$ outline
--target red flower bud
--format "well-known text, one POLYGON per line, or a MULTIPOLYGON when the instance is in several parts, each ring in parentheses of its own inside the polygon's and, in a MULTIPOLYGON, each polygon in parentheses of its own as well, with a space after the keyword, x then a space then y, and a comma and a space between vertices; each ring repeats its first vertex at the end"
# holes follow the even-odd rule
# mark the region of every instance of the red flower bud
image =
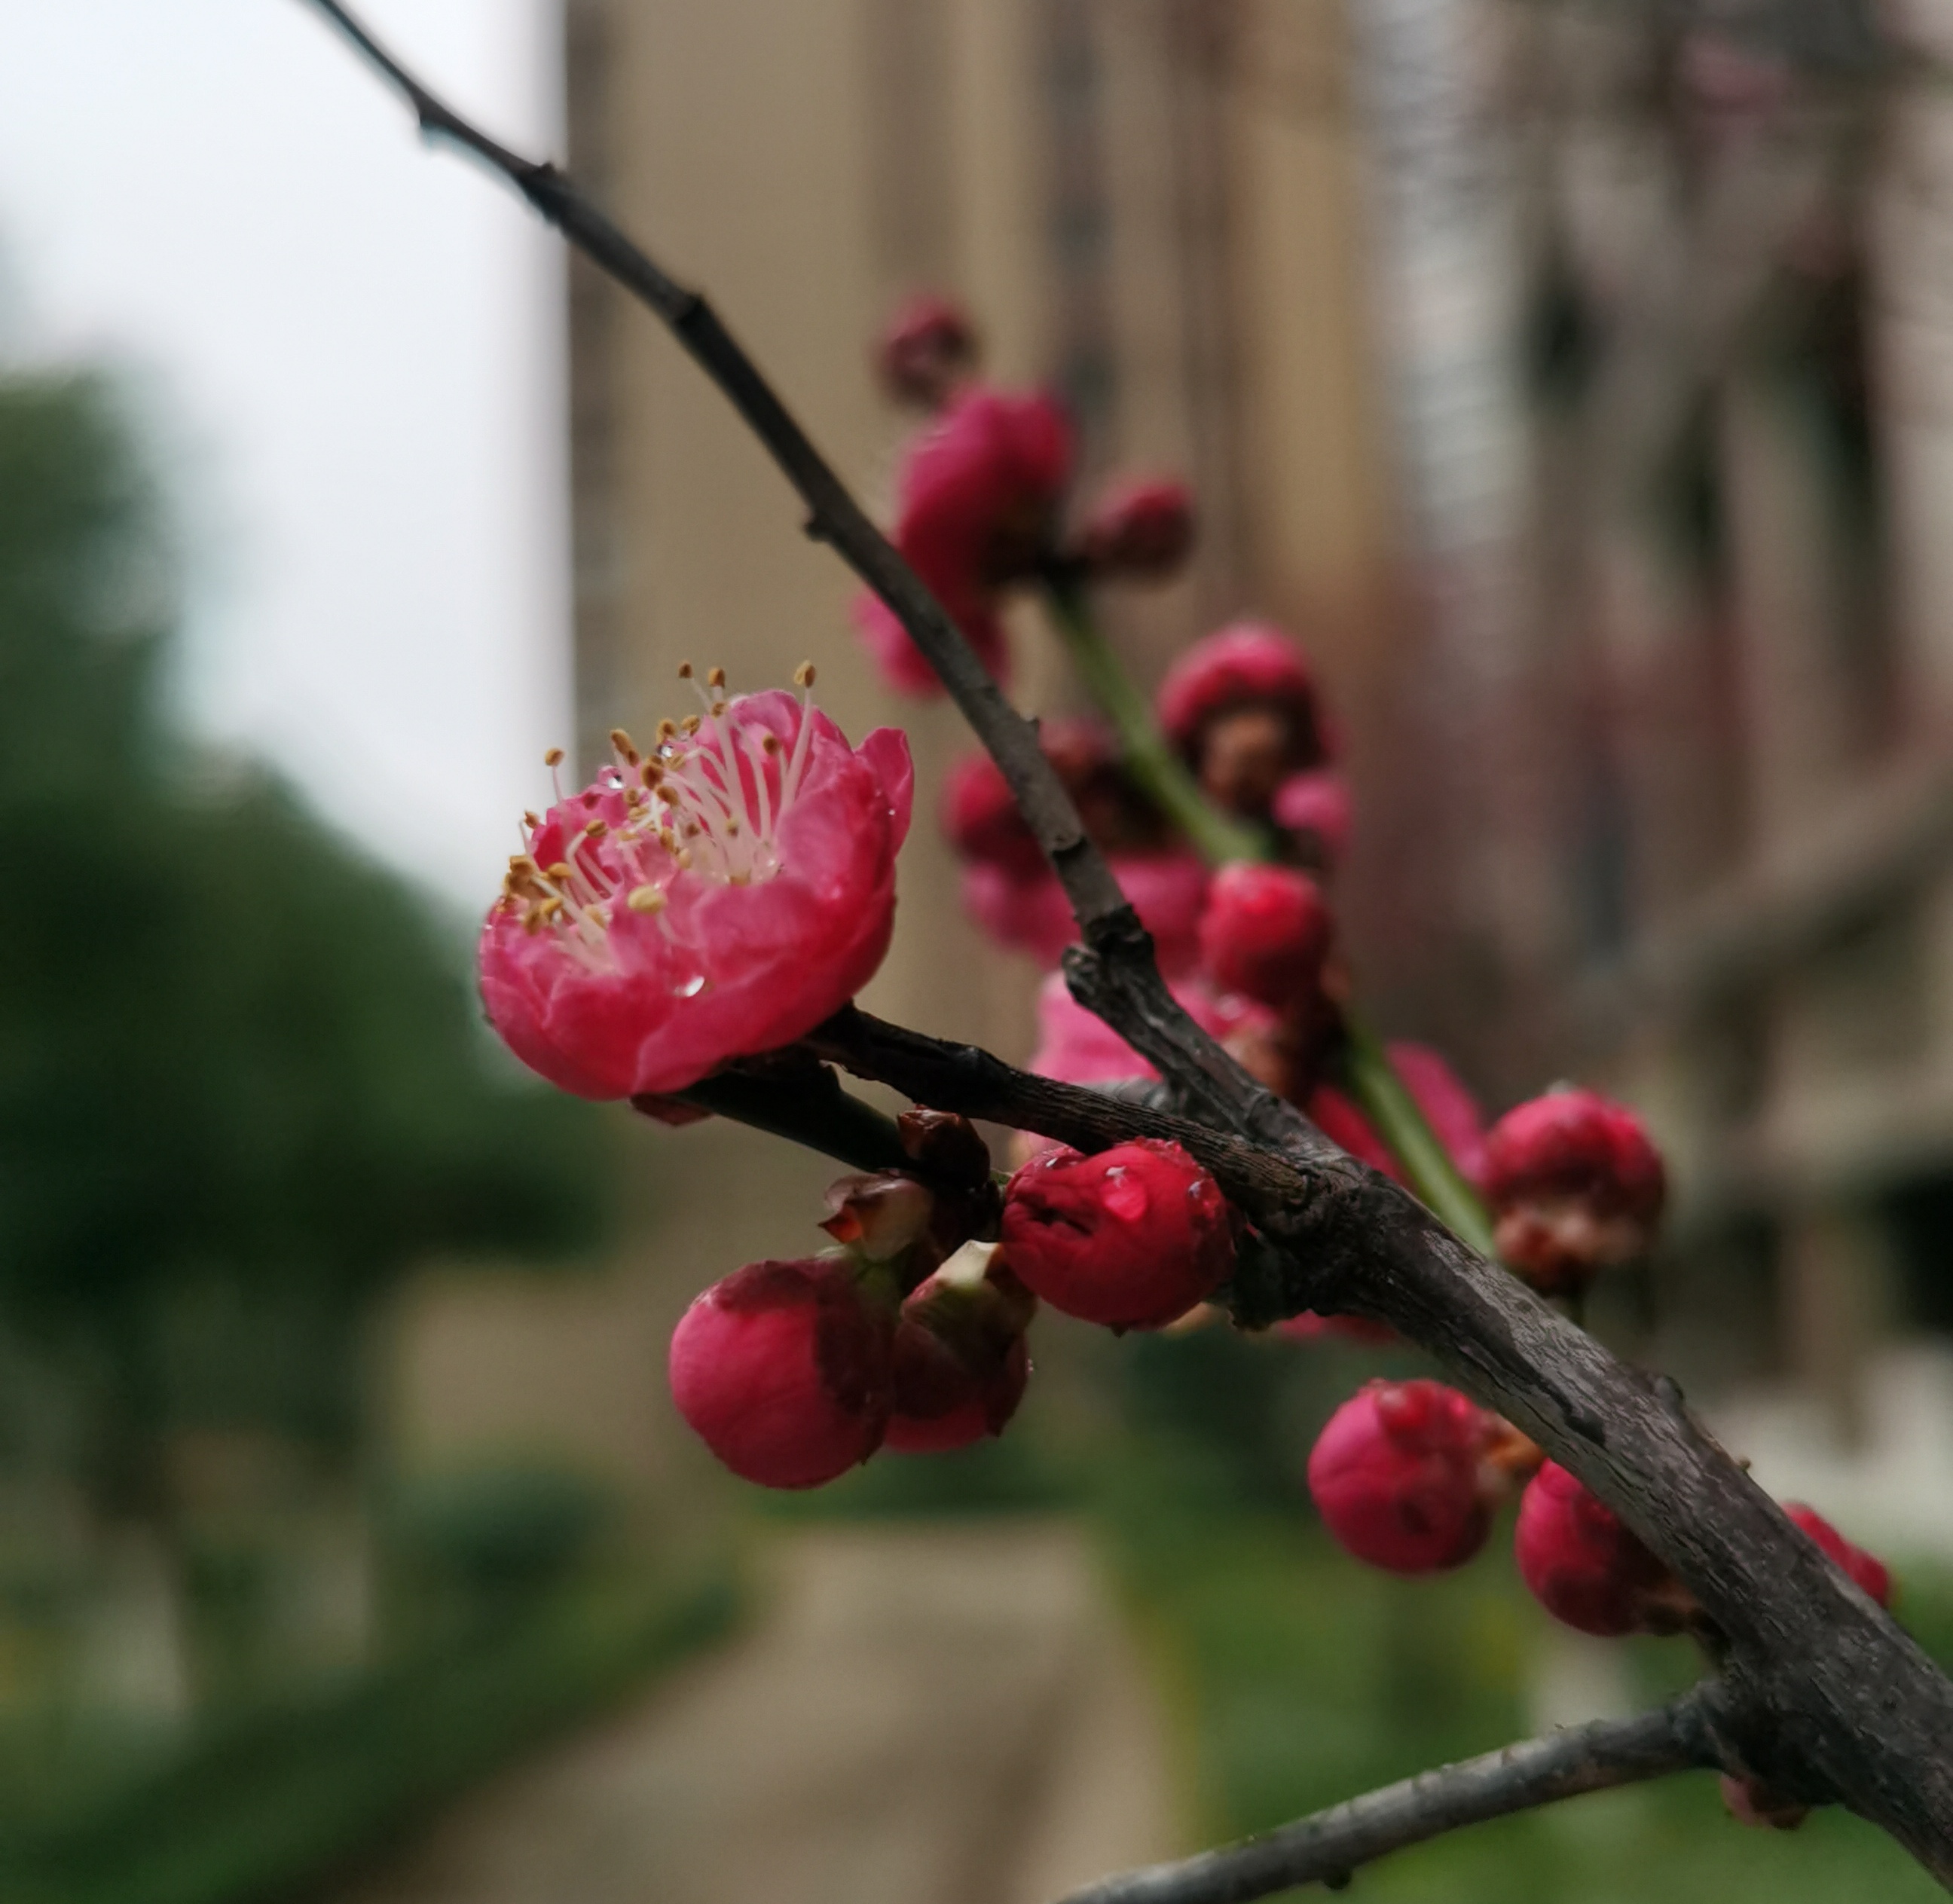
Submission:
POLYGON ((1383 1347, 1396 1344, 1400 1338, 1389 1325, 1368 1317, 1337 1314, 1324 1315, 1308 1310, 1274 1324, 1272 1333, 1290 1341, 1339 1340, 1362 1346, 1383 1347))
POLYGON ((1785 1503, 1782 1510, 1864 1593, 1882 1608, 1890 1608, 1894 1586, 1889 1568, 1875 1557, 1845 1539, 1826 1520, 1804 1503, 1785 1503))
POLYGON ((1289 775, 1277 786, 1271 805, 1271 816, 1277 825, 1306 842, 1305 855, 1326 870, 1331 870, 1346 858, 1353 818, 1353 801, 1347 779, 1340 771, 1328 767, 1319 767, 1289 775))
POLYGON ((1288 867, 1239 861, 1224 866, 1213 877, 1199 927, 1200 953, 1207 972, 1218 985, 1284 1012, 1307 1007, 1319 999, 1323 968, 1334 932, 1334 918, 1318 885, 1306 874, 1288 867))
POLYGON ((892 1402, 892 1317, 865 1299, 848 1266, 834 1260, 766 1261, 748 1266, 704 1291, 682 1317, 671 1341, 668 1371, 673 1399, 682 1415, 725 1466, 750 1482, 785 1489, 817 1486, 867 1458, 881 1443, 892 1402))
POLYGON ((1230 625, 1194 644, 1171 667, 1158 693, 1157 710, 1161 726, 1218 798, 1228 798, 1228 788, 1215 783, 1218 779, 1240 779, 1244 798, 1249 778, 1263 811, 1287 776, 1324 765, 1335 753, 1310 667, 1300 647, 1271 623, 1248 621, 1230 625), (1217 765, 1206 758, 1213 726, 1221 717, 1247 710, 1272 716, 1272 752, 1250 775, 1243 761, 1217 777, 1217 765))
POLYGON ((1434 1382, 1421 1379, 1403 1382, 1373 1382, 1336 1411, 1315 1444, 1307 1467, 1309 1489, 1330 1532, 1350 1554, 1379 1568, 1409 1576, 1459 1566, 1480 1550, 1488 1532, 1493 1509, 1506 1490, 1503 1476, 1484 1460, 1500 1436, 1504 1424, 1458 1392, 1434 1382))
POLYGON ((1062 1146, 1034 1158, 1015 1173, 1006 1190, 1001 1235, 1005 1260, 1025 1284, 1063 1313, 1116 1328, 1163 1327, 1208 1297, 1231 1272, 1234 1251, 1227 1205, 1212 1177, 1177 1144, 1143 1137, 1089 1157, 1062 1146))
POLYGON ((1500 1119, 1487 1139, 1484 1188, 1494 1207, 1497 1251, 1506 1264, 1537 1288, 1550 1293, 1581 1287, 1600 1269, 1642 1254, 1651 1242, 1665 1197, 1665 1175, 1660 1158, 1635 1113, 1588 1090, 1568 1087, 1522 1104, 1500 1119))
POLYGON ((945 401, 956 382, 973 368, 976 353, 976 335, 966 314, 956 303, 939 295, 920 293, 905 300, 882 332, 876 353, 877 366, 886 387, 897 400, 933 409, 945 401))
POLYGON ((1638 1631, 1673 1632, 1681 1626, 1694 1603, 1664 1564, 1569 1471, 1548 1460, 1529 1483, 1521 1501, 1514 1547, 1520 1573, 1533 1594, 1554 1617, 1579 1630, 1603 1637, 1638 1631))
POLYGON ((1132 479, 1113 486, 1093 507, 1079 532, 1075 551, 1087 567, 1102 575, 1158 580, 1170 576, 1183 565, 1193 547, 1196 525, 1193 497, 1186 485, 1171 479, 1132 479))
POLYGON ((903 1453, 952 1450, 1002 1432, 1023 1397, 1030 1366, 1024 1331, 1036 1306, 1036 1299, 999 1260, 995 1246, 971 1243, 916 1289, 904 1303, 894 1344, 894 1410, 887 1428, 886 1445, 903 1453))
POLYGON ((1738 1821, 1755 1827, 1786 1830, 1797 1829, 1809 1815, 1809 1807, 1774 1793, 1760 1780, 1749 1777, 1739 1778, 1726 1774, 1720 1777, 1719 1789, 1726 1808, 1738 1821))

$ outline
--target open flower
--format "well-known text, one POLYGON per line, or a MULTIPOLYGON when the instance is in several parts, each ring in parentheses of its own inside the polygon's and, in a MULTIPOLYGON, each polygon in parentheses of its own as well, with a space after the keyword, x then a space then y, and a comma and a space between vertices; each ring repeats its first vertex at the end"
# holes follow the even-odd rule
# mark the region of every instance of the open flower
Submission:
POLYGON ((857 749, 813 706, 782 691, 723 699, 723 675, 714 670, 704 714, 662 726, 657 745, 642 756, 621 732, 613 736, 616 755, 588 788, 527 820, 528 852, 513 858, 503 896, 490 913, 478 946, 481 990, 491 1022, 519 1058, 560 1087, 592 1099, 680 1091, 730 1059, 775 1049, 801 1037, 850 999, 880 965, 892 929, 895 857, 909 822, 913 775, 905 739, 894 729, 873 732, 857 749))

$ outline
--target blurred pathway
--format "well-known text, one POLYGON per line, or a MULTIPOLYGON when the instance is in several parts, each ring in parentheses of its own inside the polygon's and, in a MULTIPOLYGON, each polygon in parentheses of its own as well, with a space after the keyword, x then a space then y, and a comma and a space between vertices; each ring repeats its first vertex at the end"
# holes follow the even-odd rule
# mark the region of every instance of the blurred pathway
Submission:
POLYGON ((398 1861, 342 1891, 333 1904, 1044 1904, 1084 1879, 1174 1851, 1172 1809, 1159 1719, 1080 1532, 1043 1521, 908 1528, 822 1527, 780 1542, 768 1605, 745 1638, 666 1683, 640 1705, 462 1800, 398 1861))

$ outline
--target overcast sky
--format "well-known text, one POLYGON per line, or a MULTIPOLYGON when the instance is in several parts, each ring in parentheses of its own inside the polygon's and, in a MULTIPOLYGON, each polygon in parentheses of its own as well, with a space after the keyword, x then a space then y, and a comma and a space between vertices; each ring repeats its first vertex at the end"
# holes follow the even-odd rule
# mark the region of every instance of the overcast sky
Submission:
MULTIPOLYGON (((249 741, 278 761, 334 820, 472 908, 491 896, 521 809, 545 789, 540 750, 569 733, 558 246, 511 193, 471 163, 421 145, 406 114, 299 0, 0 0, 0 356, 111 362, 129 376, 183 516, 190 600, 184 694, 199 726, 249 741)), ((554 0, 362 0, 362 11, 460 105, 518 147, 560 149, 554 0)))

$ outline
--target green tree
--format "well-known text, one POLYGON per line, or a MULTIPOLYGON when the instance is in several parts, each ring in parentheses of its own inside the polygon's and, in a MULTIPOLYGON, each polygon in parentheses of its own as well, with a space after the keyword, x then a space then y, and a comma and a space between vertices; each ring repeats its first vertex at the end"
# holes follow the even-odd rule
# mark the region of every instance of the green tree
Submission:
POLYGON ((324 1445, 350 1445, 358 1429, 355 1340, 373 1299, 416 1259, 447 1251, 561 1257, 596 1240, 605 1206, 600 1113, 526 1082, 481 1027, 462 948, 410 889, 326 830, 268 770, 213 776, 165 717, 171 573, 155 499, 108 387, 89 376, 0 381, 0 830, 11 865, 10 917, 0 933, 0 1315, 16 1332, 95 1366, 95 1476, 105 1498, 140 1511, 153 1491, 155 1435, 192 1374, 199 1407, 264 1419, 324 1445), (230 1335, 171 1362, 170 1319, 194 1294, 233 1319, 230 1335))

